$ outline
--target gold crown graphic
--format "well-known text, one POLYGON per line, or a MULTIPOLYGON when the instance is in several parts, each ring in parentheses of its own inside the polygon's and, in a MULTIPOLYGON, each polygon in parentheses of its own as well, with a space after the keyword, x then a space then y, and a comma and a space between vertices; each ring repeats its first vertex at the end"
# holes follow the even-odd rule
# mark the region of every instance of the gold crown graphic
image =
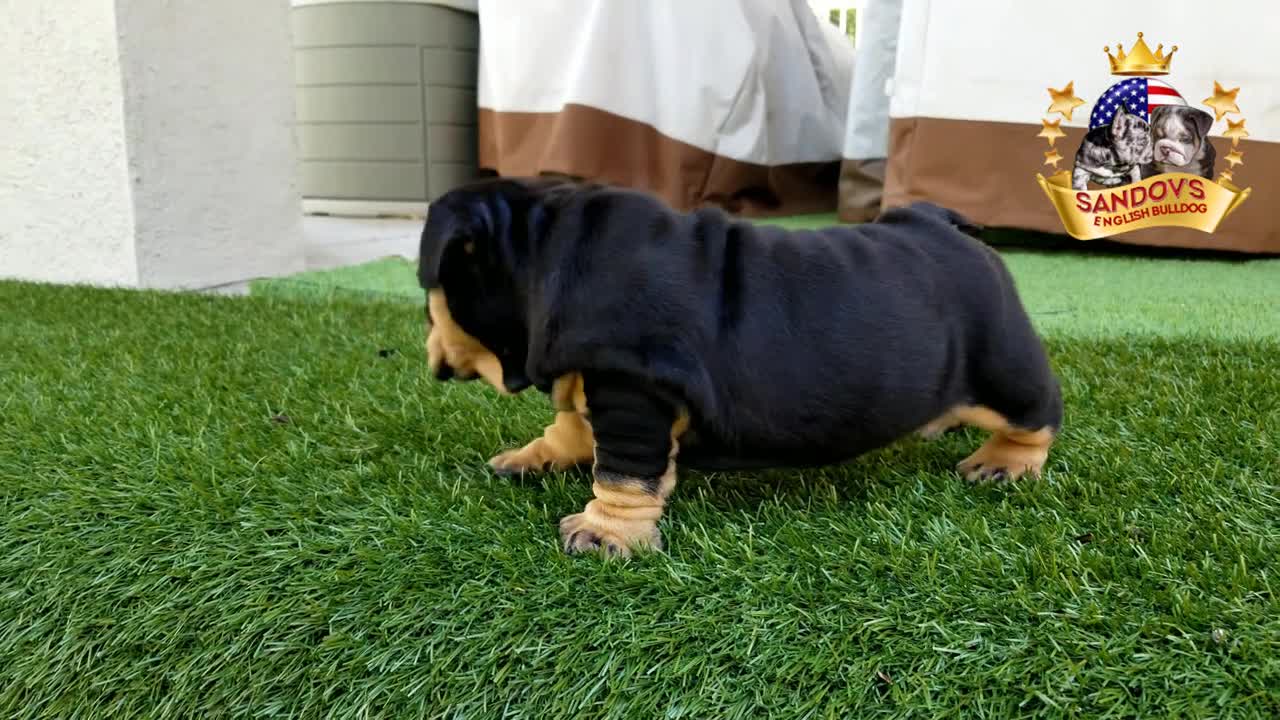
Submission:
POLYGON ((1174 45, 1167 55, 1163 53, 1163 44, 1158 45, 1154 55, 1143 39, 1143 32, 1137 32, 1138 39, 1127 55, 1121 45, 1117 44, 1117 54, 1112 56, 1109 46, 1103 48, 1108 55, 1112 75, 1132 76, 1163 75, 1168 74, 1172 57, 1178 48, 1174 45))

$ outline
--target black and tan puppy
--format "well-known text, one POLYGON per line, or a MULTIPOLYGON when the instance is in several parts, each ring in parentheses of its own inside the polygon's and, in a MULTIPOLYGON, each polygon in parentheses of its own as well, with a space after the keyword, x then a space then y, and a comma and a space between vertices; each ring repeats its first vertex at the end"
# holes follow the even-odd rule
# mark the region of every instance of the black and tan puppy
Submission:
POLYGON ((550 394, 558 415, 541 438, 490 461, 499 471, 520 472, 594 462, 594 501, 561 521, 563 546, 571 552, 600 547, 623 555, 636 545, 660 545, 657 522, 676 481, 675 461, 703 469, 798 467, 840 462, 918 431, 930 436, 962 423, 988 430, 992 436, 958 467, 970 481, 1039 474, 1062 419, 1059 385, 999 255, 960 230, 965 221, 946 209, 924 203, 885 212, 873 224, 794 232, 735 219, 716 209, 677 213, 644 192, 542 180, 496 179, 456 189, 433 203, 422 236, 419 275, 428 294, 430 370, 440 379, 481 377, 505 393, 533 386, 550 394))

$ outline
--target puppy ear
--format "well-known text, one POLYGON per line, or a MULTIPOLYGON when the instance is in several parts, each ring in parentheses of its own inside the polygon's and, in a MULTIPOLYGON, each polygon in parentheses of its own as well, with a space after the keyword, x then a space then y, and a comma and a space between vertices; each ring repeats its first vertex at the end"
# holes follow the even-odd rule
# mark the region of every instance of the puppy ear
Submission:
POLYGON ((1207 138, 1210 129, 1214 121, 1213 116, 1207 112, 1196 108, 1192 108, 1191 118, 1195 124, 1198 134, 1201 139, 1207 138))
POLYGON ((465 273, 479 279, 499 264, 498 250, 493 242, 495 222, 494 211, 483 197, 457 197, 447 195, 431 205, 421 236, 419 255, 419 283, 425 290, 440 285, 445 274, 465 273))
POLYGON ((441 287, 446 288, 451 297, 461 291, 485 297, 502 285, 499 278, 504 276, 495 245, 489 231, 482 226, 472 225, 461 227, 446 240, 436 267, 436 279, 441 287))
POLYGON ((1138 118, 1132 113, 1121 102, 1116 108, 1114 116, 1109 126, 1109 132, 1114 138, 1122 132, 1138 118))

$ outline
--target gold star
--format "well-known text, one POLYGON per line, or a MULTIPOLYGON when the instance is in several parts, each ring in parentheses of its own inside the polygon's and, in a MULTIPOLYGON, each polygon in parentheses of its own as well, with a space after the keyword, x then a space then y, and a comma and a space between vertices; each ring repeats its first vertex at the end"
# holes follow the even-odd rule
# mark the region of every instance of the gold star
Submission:
POLYGON ((1085 104, 1085 101, 1075 96, 1072 80, 1062 90, 1047 89, 1053 101, 1046 112, 1051 113, 1057 112, 1070 121, 1075 107, 1085 104))
POLYGON ((1246 120, 1242 118, 1238 123, 1227 119, 1228 130, 1222 133, 1223 137, 1231 139, 1233 147, 1238 145, 1239 140, 1249 136, 1249 134, 1244 127, 1246 120))
POLYGON ((1231 165, 1234 170, 1235 166, 1243 163, 1243 155, 1238 149, 1232 149, 1224 158, 1225 161, 1231 165))
POLYGON ((1061 130, 1061 119, 1055 121, 1051 121, 1042 119, 1042 130, 1038 133, 1037 137, 1042 137, 1047 139, 1051 149, 1058 138, 1065 137, 1066 133, 1061 130))
POLYGON ((1220 181, 1231 182, 1233 181, 1233 176, 1230 170, 1225 170, 1220 173, 1220 181))
POLYGON ((1056 170, 1057 164, 1064 158, 1054 149, 1044 153, 1045 160, 1044 165, 1052 165, 1056 170))
POLYGON ((1226 91, 1219 82, 1215 81, 1213 96, 1202 101, 1215 111, 1215 120, 1220 120, 1229 113, 1240 113, 1239 108, 1235 101, 1240 88, 1234 88, 1226 91))

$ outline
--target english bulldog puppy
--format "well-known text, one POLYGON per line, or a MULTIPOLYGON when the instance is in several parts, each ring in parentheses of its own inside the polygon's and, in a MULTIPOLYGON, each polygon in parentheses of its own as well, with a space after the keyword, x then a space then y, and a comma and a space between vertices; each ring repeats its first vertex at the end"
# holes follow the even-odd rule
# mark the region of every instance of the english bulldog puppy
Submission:
POLYGON ((598 550, 625 556, 638 546, 661 547, 658 521, 675 486, 677 461, 693 468, 742 470, 836 464, 915 433, 932 436, 959 425, 977 426, 991 435, 957 467, 970 482, 1039 475, 1063 422, 1060 386, 1000 256, 970 235, 973 225, 946 208, 924 203, 888 210, 871 223, 792 231, 737 219, 714 207, 679 213, 646 192, 542 179, 487 179, 453 190, 432 203, 421 238, 419 280, 427 295, 429 369, 440 381, 481 378, 505 394, 533 387, 548 394, 557 415, 540 438, 489 461, 499 473, 524 473, 592 463, 594 499, 560 522, 561 543, 568 553, 598 550))

